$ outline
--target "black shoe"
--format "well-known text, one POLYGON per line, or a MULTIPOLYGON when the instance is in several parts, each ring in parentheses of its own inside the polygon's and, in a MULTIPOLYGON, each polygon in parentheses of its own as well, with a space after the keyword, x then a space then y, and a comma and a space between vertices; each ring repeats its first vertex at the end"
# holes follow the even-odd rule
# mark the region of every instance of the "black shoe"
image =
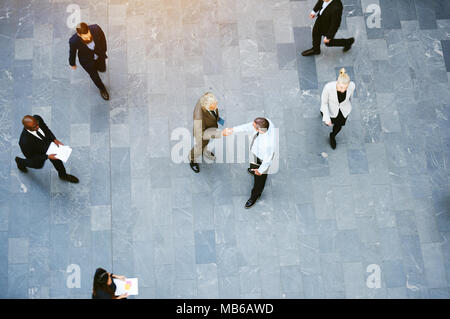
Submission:
POLYGON ((200 171, 200 169, 198 163, 190 162, 190 166, 192 170, 196 173, 199 173, 200 171))
POLYGON ((17 157, 16 156, 15 161, 17 165, 18 169, 24 173, 27 173, 27 168, 19 164, 19 158, 17 157))
POLYGON ((355 41, 355 40, 353 37, 349 39, 350 42, 351 43, 343 48, 343 52, 346 52, 350 50, 351 48, 351 47, 355 41))
POLYGON ((334 135, 333 137, 331 132, 330 134, 330 145, 332 149, 336 149, 336 141, 334 135))
POLYGON ((68 174, 61 176, 58 177, 61 179, 65 181, 67 181, 71 183, 79 183, 79 179, 76 177, 72 175, 68 174))
POLYGON ((100 89, 100 93, 103 99, 105 100, 109 100, 109 95, 106 89, 100 89))
POLYGON ((307 50, 306 50, 301 53, 302 56, 307 56, 316 55, 320 54, 320 50, 317 51, 312 48, 307 50))
POLYGON ((245 206, 246 210, 247 209, 251 208, 256 202, 257 200, 260 196, 258 196, 254 198, 250 197, 246 203, 245 206))

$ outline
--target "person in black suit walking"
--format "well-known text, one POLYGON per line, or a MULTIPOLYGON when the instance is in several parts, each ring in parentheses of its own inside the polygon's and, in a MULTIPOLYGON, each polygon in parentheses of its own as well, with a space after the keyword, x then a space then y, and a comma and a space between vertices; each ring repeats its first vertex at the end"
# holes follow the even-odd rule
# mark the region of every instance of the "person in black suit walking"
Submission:
POLYGON ((49 159, 57 171, 60 179, 73 183, 77 183, 80 181, 74 176, 67 174, 62 161, 56 158, 55 154, 45 155, 52 141, 53 142, 58 145, 63 145, 54 135, 39 115, 29 116, 31 115, 26 115, 22 121, 24 128, 20 136, 19 145, 26 159, 16 157, 15 160, 19 170, 25 173, 27 172, 27 167, 38 169, 42 168, 46 160, 49 159))
POLYGON ((325 36, 324 40, 325 46, 342 46, 345 53, 350 50, 352 45, 355 41, 353 37, 348 39, 333 39, 340 26, 342 17, 343 7, 341 0, 319 0, 310 14, 311 19, 317 17, 312 31, 313 47, 302 52, 302 56, 320 55, 320 47, 322 36, 325 36))
POLYGON ((70 46, 69 63, 73 70, 77 69, 75 61, 77 50, 79 62, 90 76, 93 81, 98 88, 103 99, 109 100, 109 95, 97 71, 106 72, 106 65, 105 60, 107 57, 106 53, 107 49, 107 45, 105 36, 101 28, 97 24, 89 25, 83 22, 82 22, 77 25, 76 29, 77 33, 72 36, 69 41, 70 46))

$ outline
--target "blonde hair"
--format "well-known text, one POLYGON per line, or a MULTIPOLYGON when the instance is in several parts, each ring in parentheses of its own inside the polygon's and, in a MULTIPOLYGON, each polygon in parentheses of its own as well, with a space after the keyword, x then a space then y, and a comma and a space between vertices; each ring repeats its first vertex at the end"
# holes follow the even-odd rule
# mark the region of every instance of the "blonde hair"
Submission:
POLYGON ((348 85, 350 82, 350 78, 348 74, 346 72, 345 68, 341 68, 339 72, 339 75, 337 81, 339 84, 348 85))
POLYGON ((203 94, 200 99, 200 104, 202 108, 208 109, 210 106, 218 103, 217 99, 213 93, 209 92, 208 92, 204 94, 203 94))

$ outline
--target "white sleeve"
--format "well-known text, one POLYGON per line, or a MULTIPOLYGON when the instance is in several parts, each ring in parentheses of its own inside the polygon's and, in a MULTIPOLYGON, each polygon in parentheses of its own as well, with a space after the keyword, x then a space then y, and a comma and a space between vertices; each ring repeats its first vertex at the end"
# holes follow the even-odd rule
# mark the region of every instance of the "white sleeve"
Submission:
POLYGON ((233 133, 247 132, 251 132, 254 131, 253 122, 250 122, 245 124, 233 127, 233 133))
POLYGON ((325 85, 322 92, 321 101, 321 105, 320 110, 323 114, 322 122, 329 123, 331 120, 329 112, 328 103, 328 93, 327 86, 325 85))
POLYGON ((266 156, 268 157, 263 158, 260 167, 258 169, 259 173, 264 173, 270 166, 273 160, 273 152, 271 152, 271 153, 266 156))

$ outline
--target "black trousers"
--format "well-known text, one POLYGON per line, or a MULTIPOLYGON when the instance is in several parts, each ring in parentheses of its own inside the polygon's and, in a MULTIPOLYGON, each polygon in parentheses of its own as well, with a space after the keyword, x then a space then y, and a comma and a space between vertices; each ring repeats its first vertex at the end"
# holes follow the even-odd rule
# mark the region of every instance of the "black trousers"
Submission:
MULTIPOLYGON (((346 119, 343 115, 340 109, 336 118, 330 118, 333 125, 332 134, 331 132, 333 139, 341 130, 343 125, 344 127, 346 123, 346 119)), ((320 112, 321 116, 323 116, 323 114, 324 113, 320 112)))
MULTIPOLYGON (((26 167, 37 169, 43 168, 45 161, 38 161, 30 159, 28 159, 18 158, 19 165, 26 167)), ((66 176, 66 171, 62 161, 60 160, 50 160, 53 165, 57 171, 60 178, 66 176)))
MULTIPOLYGON (((254 184, 253 188, 251 192, 251 198, 255 199, 257 197, 261 195, 265 186, 265 185, 267 178, 267 174, 257 175, 255 173, 254 178, 254 184)), ((262 162, 258 157, 257 160, 257 164, 261 164, 262 162)))
MULTIPOLYGON (((313 50, 316 51, 320 51, 320 47, 322 40, 322 36, 326 35, 325 34, 325 33, 321 27, 319 19, 321 18, 319 17, 316 21, 313 28, 312 35, 313 50)), ((350 45, 350 39, 333 39, 335 38, 329 40, 331 41, 325 45, 331 47, 344 47, 348 45, 350 45)))
POLYGON ((88 65, 82 65, 93 81, 96 86, 101 90, 102 90, 106 89, 98 73, 99 71, 101 72, 105 72, 106 70, 106 63, 104 58, 97 57, 99 58, 88 65))

